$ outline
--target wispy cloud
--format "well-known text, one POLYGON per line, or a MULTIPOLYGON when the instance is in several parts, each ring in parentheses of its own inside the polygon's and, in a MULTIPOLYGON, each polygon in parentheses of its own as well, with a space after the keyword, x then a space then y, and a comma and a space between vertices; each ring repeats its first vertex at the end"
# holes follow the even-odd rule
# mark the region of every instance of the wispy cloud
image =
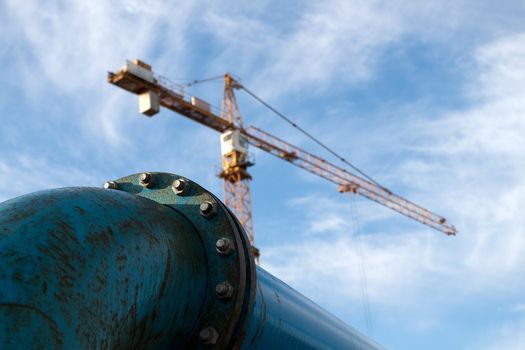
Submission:
POLYGON ((101 1, 44 2, 36 0, 22 3, 15 1, 6 1, 5 8, 9 19, 4 31, 13 44, 10 54, 10 70, 8 74, 10 81, 23 88, 29 98, 35 99, 48 93, 53 93, 55 100, 59 97, 82 104, 86 108, 75 116, 90 126, 91 134, 115 147, 125 140, 114 125, 122 125, 122 104, 115 103, 117 92, 105 84, 105 72, 123 63, 125 59, 137 56, 149 58, 156 49, 157 39, 162 27, 169 23, 170 44, 162 48, 171 59, 184 62, 181 52, 185 29, 188 22, 187 14, 191 9, 191 5, 178 4, 176 8, 165 8, 165 4, 153 1, 123 1, 120 6, 101 1))
POLYGON ((93 174, 87 174, 76 166, 70 166, 59 163, 55 163, 44 157, 36 157, 30 154, 19 154, 12 158, 3 157, 0 161, 0 193, 0 202, 21 194, 27 193, 38 190, 43 190, 53 188, 84 185, 97 185, 102 186, 100 180, 93 174))
MULTIPOLYGON (((460 230, 459 236, 449 239, 407 221, 373 203, 357 200, 361 231, 360 242, 353 236, 350 197, 325 194, 315 178, 298 170, 281 182, 304 181, 313 186, 309 193, 289 191, 296 197, 288 202, 298 220, 285 219, 276 226, 294 233, 280 236, 279 245, 264 246, 262 265, 337 313, 359 306, 362 295, 357 244, 362 246, 373 310, 389 310, 383 317, 393 323, 404 318, 409 329, 426 331, 440 326, 440 315, 473 298, 497 297, 524 289, 524 281, 514 278, 524 274, 525 223, 520 212, 525 203, 524 160, 525 36, 514 34, 523 29, 523 6, 520 2, 501 4, 475 0, 415 2, 404 0, 388 2, 331 0, 319 3, 261 1, 232 6, 228 1, 174 3, 132 0, 108 2, 8 0, 0 4, 0 58, 4 68, 0 80, 13 94, 0 94, 3 119, 0 136, 0 200, 38 189, 74 185, 100 185, 105 179, 143 170, 167 170, 187 175, 220 193, 220 183, 212 172, 219 156, 217 134, 165 112, 152 119, 138 118, 135 98, 105 83, 105 71, 118 68, 126 58, 144 58, 163 76, 192 78, 232 71, 245 79, 246 85, 280 109, 296 106, 291 116, 351 159, 403 195, 449 218, 460 230), (362 114, 352 108, 360 102, 352 91, 382 79, 383 69, 392 61, 397 64, 426 47, 446 53, 436 59, 458 76, 458 93, 469 98, 458 107, 443 106, 428 96, 405 104, 384 102, 379 91, 376 115, 362 114)), ((280 127, 265 113, 247 104, 241 110, 252 121, 294 143, 305 145, 305 139, 280 127)), ((510 324, 501 331, 501 336, 523 331, 521 323, 510 324)), ((209 93, 220 101, 220 84, 203 89, 206 100, 209 93)), ((259 169, 271 161, 261 157, 259 169)), ((388 89, 404 89, 393 83, 388 89)))
POLYGON ((294 89, 310 85, 322 84, 342 78, 347 81, 358 81, 367 78, 371 73, 376 55, 384 49, 386 44, 390 43, 398 38, 404 28, 397 17, 379 9, 371 3, 358 1, 333 1, 329 3, 318 4, 310 8, 308 12, 299 20, 292 32, 284 37, 276 46, 267 69, 262 75, 283 79, 279 87, 272 89, 272 94, 281 92, 285 89, 294 89))
POLYGON ((520 350, 525 348, 525 318, 514 322, 508 322, 497 330, 491 332, 487 335, 482 336, 482 341, 480 341, 476 348, 471 349, 494 350, 506 349, 511 350, 520 350))
POLYGON ((518 313, 524 313, 525 311, 525 304, 523 303, 522 303, 514 305, 511 309, 511 312, 518 313))
MULTIPOLYGON (((525 84, 525 36, 518 35, 481 46, 472 56, 477 65, 477 77, 468 88, 474 102, 471 107, 446 113, 432 121, 420 120, 417 124, 419 135, 412 147, 415 161, 407 158, 390 168, 397 181, 413 191, 406 196, 425 202, 424 197, 432 198, 436 211, 447 214, 458 227, 460 232, 456 238, 441 237, 436 233, 422 235, 418 226, 409 227, 410 231, 400 236, 392 232, 366 237, 363 241, 364 258, 371 301, 376 308, 383 305, 426 308, 428 314, 437 311, 441 306, 466 302, 474 295, 482 298, 489 291, 495 295, 505 295, 510 289, 523 288, 523 281, 514 277, 524 274, 525 222, 520 212, 525 203, 525 183, 522 175, 525 170, 525 148, 521 137, 525 132, 524 110, 525 90, 517 88, 525 84), (430 292, 433 304, 424 303, 430 292), (453 302, 449 297, 451 293, 455 295, 453 302)), ((262 260, 269 270, 284 278, 316 298, 333 294, 330 281, 336 281, 341 300, 348 297, 356 302, 360 300, 358 261, 351 235, 350 217, 339 212, 328 221, 338 223, 329 227, 335 232, 327 237, 306 238, 298 244, 282 245, 267 248, 262 260)), ((303 206, 304 211, 312 212, 308 226, 314 233, 319 212, 311 209, 310 202, 303 206)), ((409 321, 417 328, 418 316, 409 321)), ((330 197, 335 202, 341 201, 330 197)))

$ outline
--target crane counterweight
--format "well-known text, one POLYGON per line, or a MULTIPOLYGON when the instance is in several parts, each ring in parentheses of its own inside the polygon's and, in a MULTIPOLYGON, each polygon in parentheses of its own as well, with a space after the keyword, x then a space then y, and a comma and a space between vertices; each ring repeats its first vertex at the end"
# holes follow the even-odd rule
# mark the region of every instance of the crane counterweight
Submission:
POLYGON ((147 116, 151 117, 159 113, 160 109, 160 100, 158 94, 154 92, 150 91, 143 92, 139 96, 139 112, 147 116))

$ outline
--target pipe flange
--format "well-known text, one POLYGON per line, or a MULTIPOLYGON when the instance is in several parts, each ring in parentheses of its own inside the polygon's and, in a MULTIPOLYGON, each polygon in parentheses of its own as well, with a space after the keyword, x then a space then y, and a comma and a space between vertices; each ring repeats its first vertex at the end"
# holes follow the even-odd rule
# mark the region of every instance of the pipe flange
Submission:
POLYGON ((253 306, 255 298, 255 263, 247 235, 238 220, 224 204, 211 193, 189 179, 174 174, 149 172, 131 175, 114 181, 116 188, 154 201, 177 211, 193 224, 201 239, 207 258, 207 290, 202 310, 204 310, 192 335, 185 347, 195 349, 216 349, 239 348, 243 337, 243 328, 247 315, 253 306), (175 194, 173 185, 175 181, 185 181, 184 195, 175 194), (231 287, 226 298, 215 290, 218 285, 231 287), (150 175, 155 180, 148 186, 144 186, 144 174, 150 175), (210 329, 216 330, 212 342, 202 335, 208 335, 210 329))

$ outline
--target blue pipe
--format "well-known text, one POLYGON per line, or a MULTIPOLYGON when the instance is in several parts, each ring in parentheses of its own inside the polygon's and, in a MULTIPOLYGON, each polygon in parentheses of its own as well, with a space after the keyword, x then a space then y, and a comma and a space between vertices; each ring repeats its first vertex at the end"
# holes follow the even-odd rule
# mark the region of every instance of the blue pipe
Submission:
POLYGON ((316 349, 353 349, 357 350, 378 349, 379 345, 365 337, 280 280, 261 268, 257 266, 257 294, 254 308, 247 326, 246 336, 242 349, 258 350, 269 349, 299 349, 303 350, 316 349))
POLYGON ((237 219, 216 197, 189 179, 166 173, 134 174, 106 184, 106 189, 86 188, 67 188, 38 192, 0 203, 0 349, 370 349, 379 349, 378 345, 357 332, 255 264, 247 238, 237 219))
POLYGON ((206 288, 204 254, 197 234, 191 224, 175 211, 146 199, 123 192, 89 188, 68 188, 29 194, 0 204, 0 349, 155 349, 180 348, 195 327, 206 288))

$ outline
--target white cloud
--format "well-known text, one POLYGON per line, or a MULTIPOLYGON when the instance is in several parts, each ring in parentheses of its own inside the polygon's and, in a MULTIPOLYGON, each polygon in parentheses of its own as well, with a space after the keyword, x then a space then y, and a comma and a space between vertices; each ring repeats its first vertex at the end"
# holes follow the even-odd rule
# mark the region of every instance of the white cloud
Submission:
MULTIPOLYGON (((525 133, 525 90, 517 87, 525 85, 525 35, 518 35, 480 47, 474 54, 478 75, 469 87, 474 103, 464 110, 447 113, 432 121, 421 120, 404 132, 419 131, 418 144, 411 146, 415 160, 406 159, 390 169, 398 183, 413 189, 414 193, 406 195, 416 202, 431 200, 436 206, 429 208, 445 215, 459 228, 459 236, 450 239, 435 233, 424 235, 415 231, 402 235, 374 234, 363 239, 364 260, 367 274, 370 298, 375 308, 386 306, 424 309, 431 314, 445 305, 453 305, 470 300, 474 295, 481 298, 501 296, 524 287, 524 281, 515 278, 525 273, 525 257, 522 253, 525 249, 525 220, 520 210, 525 206, 525 145, 522 137, 525 133), (426 302, 430 294, 432 303, 426 302)), ((341 294, 333 300, 351 299, 358 303, 360 296, 358 266, 348 215, 337 213, 339 220, 332 217, 327 221, 338 223, 329 227, 335 231, 335 236, 308 238, 297 244, 270 247, 264 250, 262 262, 268 269, 316 299, 324 295, 341 294), (329 286, 338 285, 337 293, 329 286)), ((316 209, 312 213, 310 227, 319 215, 316 209)), ((418 328, 420 316, 408 321, 418 328)), ((309 205, 304 205, 304 210, 309 211, 309 205)), ((433 324, 437 320, 425 320, 433 324)))
POLYGON ((284 37, 276 46, 271 57, 267 71, 261 74, 281 79, 279 86, 272 89, 272 94, 279 93, 282 89, 297 88, 306 85, 324 84, 340 77, 348 81, 358 81, 367 78, 371 72, 376 56, 389 43, 399 38, 403 28, 398 17, 385 11, 381 11, 376 4, 360 1, 333 1, 328 3, 324 2, 311 7, 298 22, 292 33, 284 37))
POLYGON ((20 153, 13 157, 4 157, 0 162, 0 195, 0 202, 19 195, 39 190, 54 188, 83 185, 101 186, 102 182, 95 173, 89 174, 79 169, 75 166, 69 166, 54 162, 50 159, 45 157, 36 157, 33 155, 20 153))
POLYGON ((508 322, 501 327, 496 331, 490 332, 489 335, 482 335, 483 342, 481 342, 473 349, 490 350, 499 350, 503 349, 508 350, 521 350, 525 348, 525 319, 521 319, 514 322, 508 322))
POLYGON ((475 55, 480 69, 480 78, 472 83, 477 92, 477 106, 445 116, 423 129, 422 136, 428 146, 422 149, 423 154, 432 154, 432 158, 423 160, 430 168, 414 173, 409 165, 400 174, 407 174, 404 179, 408 184, 415 177, 433 178, 438 188, 447 189, 433 194, 438 201, 446 204, 455 211, 465 234, 474 242, 473 249, 469 249, 467 262, 474 271, 474 275, 484 280, 482 284, 489 283, 493 277, 495 284, 519 271, 525 260, 519 252, 525 248, 524 230, 525 226, 520 210, 525 204, 525 181, 522 175, 525 170, 525 144, 522 136, 525 132, 525 120, 522 115, 525 108, 525 90, 517 88, 525 84, 525 35, 519 35, 481 47, 475 55), (439 179, 432 175, 432 165, 448 168, 448 176, 439 179))
MULTIPOLYGON (((392 56, 389 50, 398 49, 395 44, 406 44, 400 49, 409 50, 411 45, 424 44, 444 45, 452 52, 467 52, 490 33, 507 31, 517 25, 509 16, 506 23, 492 20, 493 15, 507 13, 524 13, 525 8, 519 4, 493 5, 488 2, 467 0, 457 1, 435 1, 414 3, 413 1, 399 0, 389 2, 353 0, 331 0, 320 3, 303 3, 293 6, 295 11, 287 11, 282 4, 267 2, 224 11, 227 6, 224 2, 202 8, 203 27, 226 47, 214 64, 221 67, 226 63, 235 62, 235 70, 250 82, 250 86, 262 96, 275 99, 279 96, 287 97, 287 93, 301 91, 335 90, 340 83, 350 84, 363 82, 377 75, 378 61, 388 61, 392 56), (276 18, 286 12, 285 24, 262 20, 267 13, 274 13, 276 18)), ((461 63, 461 57, 457 58, 451 64, 461 63)))
POLYGON ((124 63, 124 59, 137 57, 146 58, 151 57, 157 43, 157 37, 169 36, 169 44, 162 48, 166 55, 182 64, 185 62, 182 52, 184 33, 188 20, 187 14, 191 11, 192 5, 179 4, 167 9, 161 2, 128 0, 110 4, 105 1, 84 1, 50 2, 37 0, 21 2, 9 0, 5 5, 9 20, 5 29, 6 34, 14 44, 8 60, 10 67, 8 74, 11 83, 24 88, 28 98, 39 100, 39 96, 48 96, 51 92, 55 97, 54 103, 58 105, 58 97, 84 106, 84 110, 75 116, 89 126, 93 136, 108 142, 114 147, 126 141, 115 126, 122 125, 122 104, 115 103, 119 92, 105 83, 105 75, 108 70, 117 68, 124 63), (170 29, 162 32, 162 27, 168 24, 170 29))
MULTIPOLYGON (((290 92, 307 91, 309 97, 322 90, 327 94, 340 83, 358 84, 378 75, 378 62, 389 58, 389 48, 400 43, 437 44, 468 54, 472 46, 487 38, 481 32, 507 33, 506 25, 490 19, 505 6, 477 1, 391 2, 334 0, 295 8, 285 26, 260 18, 280 3, 262 2, 235 10, 224 1, 173 3, 132 0, 109 3, 103 0, 58 2, 6 0, 0 39, 10 43, 0 47, 1 60, 7 68, 2 78, 26 92, 24 103, 34 104, 36 110, 55 102, 62 110, 74 104, 76 111, 46 115, 55 123, 39 131, 46 133, 71 118, 78 118, 83 135, 65 132, 50 149, 31 155, 25 148, 26 130, 39 122, 3 126, 2 140, 14 147, 2 151, 0 163, 0 193, 3 198, 33 190, 72 184, 99 184, 100 168, 112 174, 125 167, 140 170, 151 167, 168 168, 212 184, 211 157, 218 156, 218 145, 205 131, 167 136, 168 123, 159 117, 159 137, 140 149, 143 124, 131 123, 129 113, 136 113, 135 100, 105 83, 105 72, 121 65, 126 58, 141 57, 153 63, 156 71, 165 75, 190 70, 194 35, 208 33, 205 52, 210 62, 198 69, 215 74, 226 68, 244 76, 259 95, 288 98, 290 92), (76 159, 96 160, 97 168, 83 171, 51 155, 56 150, 76 159), (177 148, 161 142, 177 137, 177 148), (477 40, 459 40, 471 36, 477 40)), ((378 232, 361 238, 361 243, 350 237, 349 198, 332 196, 305 196, 293 203, 307 212, 315 200, 316 208, 307 214, 304 241, 265 248, 262 261, 270 270, 312 297, 330 304, 335 309, 341 308, 341 300, 361 301, 358 244, 362 246, 373 307, 392 307, 402 313, 404 308, 436 308, 475 295, 484 296, 522 287, 524 282, 513 277, 523 275, 525 239, 521 210, 525 203, 524 161, 525 37, 517 34, 482 46, 473 53, 475 78, 465 91, 472 98, 470 107, 445 113, 429 122, 418 103, 406 108, 421 118, 406 117, 411 126, 392 118, 376 129, 373 138, 379 145, 373 150, 359 150, 358 155, 379 155, 386 144, 412 152, 413 160, 401 159, 388 165, 388 183, 406 188, 406 196, 448 217, 461 230, 457 238, 446 238, 403 223, 401 236, 378 232)), ((360 220, 375 230, 388 219, 396 222, 388 232, 398 229, 395 213, 374 208, 376 203, 359 203, 360 220)), ((353 148, 370 135, 356 135, 357 142, 346 144, 349 119, 339 118, 338 131, 318 125, 317 132, 353 148)), ((413 328, 433 327, 437 321, 429 317, 413 319, 413 328)), ((464 56, 449 64, 464 67, 472 58, 464 56)), ((263 126, 274 122, 261 119, 263 126)))
POLYGON ((519 303, 521 304, 516 304, 511 308, 511 312, 518 313, 524 313, 525 311, 525 304, 523 303, 519 303))

